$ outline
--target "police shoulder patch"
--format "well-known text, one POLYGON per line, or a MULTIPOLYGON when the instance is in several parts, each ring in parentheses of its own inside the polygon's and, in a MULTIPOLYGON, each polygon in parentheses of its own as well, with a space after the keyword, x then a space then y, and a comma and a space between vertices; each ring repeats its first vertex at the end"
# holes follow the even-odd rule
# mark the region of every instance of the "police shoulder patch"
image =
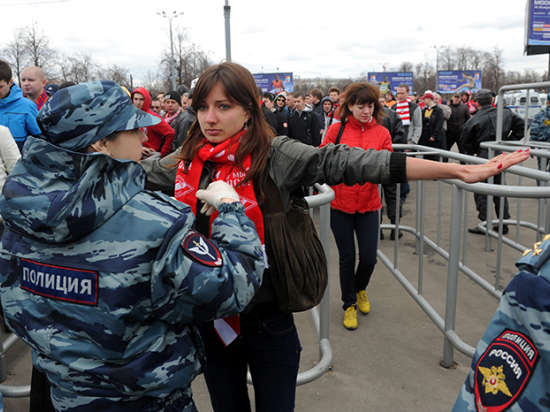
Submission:
POLYGON ((532 374, 539 356, 538 350, 528 336, 520 332, 509 330, 505 330, 492 341, 477 362, 474 373, 474 385, 477 411, 486 411, 497 412, 505 410, 513 404, 525 388, 532 374))
POLYGON ((204 265, 214 267, 221 267, 223 262, 220 252, 213 242, 198 232, 192 231, 182 240, 181 247, 188 256, 204 265))
POLYGON ((96 305, 98 300, 98 273, 90 270, 53 265, 39 262, 28 259, 20 258, 20 287, 30 292, 47 298, 75 303, 91 305, 96 305))

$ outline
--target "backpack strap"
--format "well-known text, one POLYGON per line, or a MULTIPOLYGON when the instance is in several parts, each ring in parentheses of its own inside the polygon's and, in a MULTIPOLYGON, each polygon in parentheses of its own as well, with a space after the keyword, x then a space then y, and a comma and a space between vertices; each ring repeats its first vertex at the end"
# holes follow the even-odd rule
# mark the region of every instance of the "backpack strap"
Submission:
POLYGON ((346 121, 342 121, 340 126, 338 134, 334 144, 339 144, 344 130, 345 129, 346 121))

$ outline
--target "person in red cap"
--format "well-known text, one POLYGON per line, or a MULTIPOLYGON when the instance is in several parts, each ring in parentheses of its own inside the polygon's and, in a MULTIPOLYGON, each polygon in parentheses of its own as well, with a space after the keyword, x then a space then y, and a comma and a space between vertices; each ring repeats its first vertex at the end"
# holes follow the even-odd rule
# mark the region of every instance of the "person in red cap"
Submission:
MULTIPOLYGON (((440 107, 436 104, 434 96, 431 91, 426 91, 422 98, 425 104, 425 106, 422 111, 422 133, 418 143, 421 145, 428 146, 440 149, 445 149, 445 136, 443 128, 444 116, 440 107)), ((439 160, 438 155, 430 155, 425 157, 426 159, 435 160, 439 160)))

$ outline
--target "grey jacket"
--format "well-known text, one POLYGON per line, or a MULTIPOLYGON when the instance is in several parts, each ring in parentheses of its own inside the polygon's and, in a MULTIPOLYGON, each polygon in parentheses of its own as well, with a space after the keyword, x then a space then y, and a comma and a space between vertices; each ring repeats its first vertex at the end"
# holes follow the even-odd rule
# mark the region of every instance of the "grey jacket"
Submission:
MULTIPOLYGON (((287 206, 291 193, 303 186, 309 186, 315 183, 325 183, 329 185, 344 183, 348 185, 368 183, 394 183, 403 182, 406 177, 405 163, 406 159, 406 154, 386 151, 366 150, 357 147, 351 148, 346 145, 335 145, 331 144, 318 148, 300 142, 285 136, 279 136, 273 139, 268 166, 268 172, 279 189, 283 203, 287 206)), ((141 163, 147 174, 149 182, 169 190, 174 187, 179 154, 179 149, 163 158, 145 159, 141 163)))

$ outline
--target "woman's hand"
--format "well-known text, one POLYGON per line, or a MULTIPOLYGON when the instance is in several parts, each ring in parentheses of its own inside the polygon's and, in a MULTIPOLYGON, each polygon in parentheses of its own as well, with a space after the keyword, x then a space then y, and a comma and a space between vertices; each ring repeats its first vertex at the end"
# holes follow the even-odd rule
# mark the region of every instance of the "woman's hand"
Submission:
POLYGON ((474 183, 486 180, 490 177, 498 174, 512 166, 522 162, 528 158, 530 154, 528 147, 527 149, 505 154, 504 153, 489 160, 487 163, 479 165, 464 165, 460 174, 459 178, 467 183, 474 183))
POLYGON ((483 181, 490 177, 498 174, 510 167, 526 160, 530 155, 529 149, 526 149, 507 154, 502 154, 493 158, 486 163, 477 165, 462 165, 450 162, 446 163, 410 157, 406 158, 406 172, 408 180, 443 179, 459 179, 467 183, 474 183, 483 181))

